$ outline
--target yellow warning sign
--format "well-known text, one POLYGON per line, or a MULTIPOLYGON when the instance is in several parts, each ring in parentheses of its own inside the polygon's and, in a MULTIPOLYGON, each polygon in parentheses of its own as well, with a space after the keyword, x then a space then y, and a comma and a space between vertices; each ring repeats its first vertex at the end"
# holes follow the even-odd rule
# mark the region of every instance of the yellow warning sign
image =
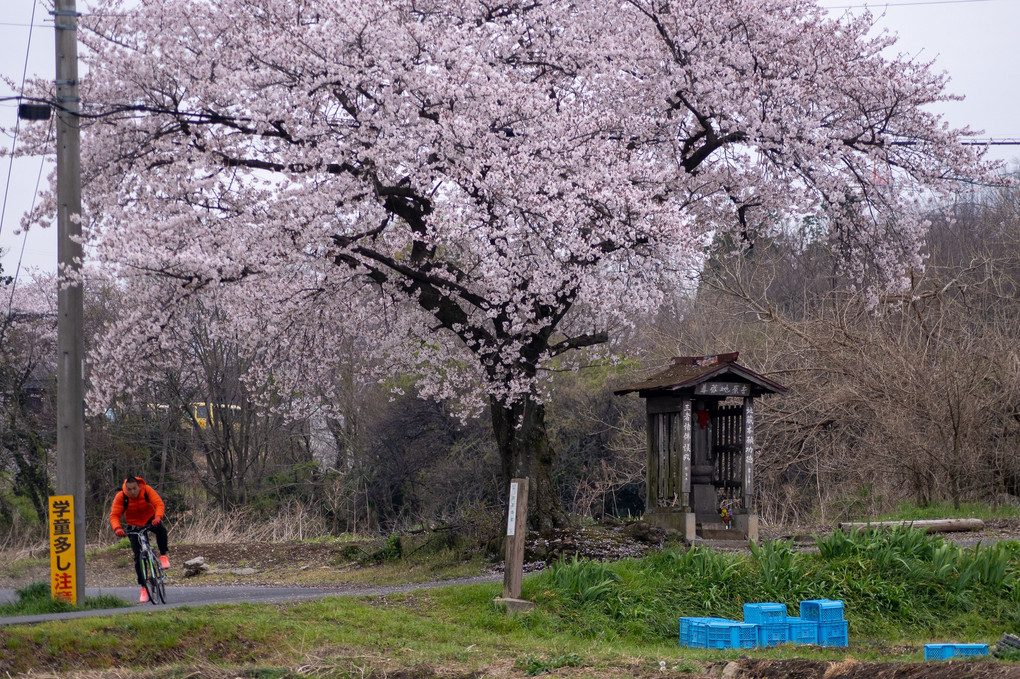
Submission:
POLYGON ((73 604, 76 604, 76 580, 74 506, 72 495, 49 496, 49 524, 51 567, 51 591, 53 598, 62 598, 73 604))

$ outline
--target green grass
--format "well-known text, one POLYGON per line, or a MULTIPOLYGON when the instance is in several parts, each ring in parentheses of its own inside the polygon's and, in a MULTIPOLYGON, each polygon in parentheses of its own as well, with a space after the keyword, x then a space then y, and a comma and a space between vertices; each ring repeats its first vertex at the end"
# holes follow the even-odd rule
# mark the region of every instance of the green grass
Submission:
POLYGON ((862 517, 855 520, 862 521, 903 521, 937 519, 977 518, 983 520, 1006 519, 1020 519, 1020 507, 1008 506, 994 507, 985 503, 963 503, 957 508, 950 502, 940 502, 921 507, 912 503, 904 502, 899 505, 895 511, 876 517, 862 517))
MULTIPOLYGON (((737 657, 739 652, 686 652, 671 639, 649 644, 628 640, 603 643, 580 637, 563 628, 559 617, 544 610, 508 618, 491 601, 500 593, 500 584, 486 584, 391 596, 356 599, 333 598, 287 605, 249 605, 167 609, 23 626, 0 628, 0 666, 11 673, 115 668, 166 668, 160 675, 189 674, 181 668, 256 666, 262 675, 276 674, 281 668, 322 667, 328 676, 412 676, 399 668, 423 668, 422 676, 433 676, 425 668, 442 668, 444 675, 464 676, 488 667, 501 666, 535 674, 575 665, 589 669, 583 676, 634 676, 658 670, 660 660, 690 669, 700 667, 702 660, 737 657)), ((843 653, 828 653, 828 658, 839 659, 843 653)), ((772 651, 768 657, 784 657, 772 651)))
POLYGON ((748 555, 715 552, 701 547, 685 552, 668 550, 641 560, 620 562, 609 566, 582 561, 561 563, 527 582, 526 594, 565 621, 570 629, 582 636, 655 642, 675 636, 678 616, 704 616, 742 619, 743 603, 769 601, 787 603, 789 615, 798 615, 800 600, 822 598, 843 600, 853 637, 900 643, 927 641, 993 641, 1004 632, 1020 632, 1020 542, 961 548, 918 530, 900 529, 889 531, 856 531, 849 534, 837 533, 818 541, 819 553, 801 553, 786 541, 766 542, 748 555))
POLYGON ((97 610, 129 606, 122 599, 109 595, 104 595, 97 597, 86 597, 84 604, 80 609, 62 599, 52 599, 49 585, 45 582, 35 582, 15 591, 19 601, 10 604, 0 605, 0 617, 38 615, 43 614, 68 612, 76 610, 97 610))
POLYGON ((113 616, 0 628, 0 668, 10 672, 162 667, 161 675, 184 676, 207 665, 230 669, 231 677, 318 673, 330 676, 462 676, 499 667, 498 673, 537 675, 581 672, 585 677, 648 676, 664 668, 678 674, 701 674, 709 664, 740 658, 840 661, 849 656, 861 661, 921 661, 924 643, 942 641, 993 643, 1004 632, 1020 632, 1020 543, 962 549, 917 530, 839 533, 819 541, 819 553, 801 553, 785 542, 765 542, 750 555, 715 552, 701 547, 688 551, 668 550, 643 558, 609 564, 582 560, 568 560, 524 581, 524 597, 540 604, 528 614, 508 616, 492 602, 502 589, 497 583, 415 592, 384 597, 333 598, 283 605, 245 605, 130 611, 113 616), (785 646, 766 649, 713 651, 682 648, 676 642, 678 616, 742 617, 742 603, 768 600, 786 603, 792 615, 803 598, 843 599, 850 624, 850 649, 785 646))
POLYGON ((88 558, 108 552, 115 552, 121 550, 130 550, 130 542, 128 538, 124 537, 109 545, 94 548, 86 550, 86 558, 88 558))

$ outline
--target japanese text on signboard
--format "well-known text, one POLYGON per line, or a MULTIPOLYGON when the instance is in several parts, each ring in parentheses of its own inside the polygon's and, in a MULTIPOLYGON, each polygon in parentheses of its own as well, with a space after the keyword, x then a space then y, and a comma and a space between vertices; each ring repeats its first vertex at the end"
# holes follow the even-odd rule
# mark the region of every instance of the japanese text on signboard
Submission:
POLYGON ((518 495, 518 483, 511 483, 510 488, 510 492, 508 514, 507 535, 511 536, 515 535, 516 529, 516 519, 518 495))
POLYGON ((54 598, 62 598, 72 603, 76 603, 76 575, 73 495, 69 495, 49 496, 49 524, 51 567, 51 593, 54 598))
POLYGON ((750 394, 750 389, 749 385, 740 383, 710 382, 697 385, 695 389, 695 395, 702 395, 739 396, 746 396, 750 394))

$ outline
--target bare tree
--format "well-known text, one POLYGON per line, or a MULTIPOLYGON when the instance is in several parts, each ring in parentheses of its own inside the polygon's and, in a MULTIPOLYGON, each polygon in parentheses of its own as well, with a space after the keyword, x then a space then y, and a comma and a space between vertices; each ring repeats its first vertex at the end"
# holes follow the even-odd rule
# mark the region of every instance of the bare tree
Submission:
POLYGON ((978 196, 965 196, 932 217, 926 269, 907 272, 911 283, 906 293, 870 300, 839 282, 830 252, 803 233, 784 233, 758 241, 737 256, 716 256, 668 351, 682 353, 739 348, 746 360, 792 387, 784 398, 766 400, 758 461, 762 514, 775 521, 795 521, 817 510, 824 519, 879 510, 906 499, 921 503, 983 499, 1019 494, 1020 424, 1020 265, 1020 217, 1015 190, 1004 189, 978 196))

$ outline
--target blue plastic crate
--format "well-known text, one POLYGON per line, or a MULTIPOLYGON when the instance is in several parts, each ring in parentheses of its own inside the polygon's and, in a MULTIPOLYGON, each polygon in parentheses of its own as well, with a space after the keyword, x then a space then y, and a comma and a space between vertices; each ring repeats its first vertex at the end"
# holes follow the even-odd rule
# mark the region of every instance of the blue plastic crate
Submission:
POLYGON ((924 648, 924 661, 939 661, 948 659, 954 657, 955 653, 955 644, 926 644, 924 648))
POLYGON ((848 623, 844 620, 832 622, 818 622, 818 645, 828 647, 844 647, 848 646, 848 623))
POLYGON ((730 623, 737 622, 728 619, 704 617, 681 617, 679 620, 679 641, 680 645, 696 648, 706 648, 708 641, 708 634, 706 626, 710 623, 730 623))
POLYGON ((679 620, 679 643, 683 646, 689 646, 691 637, 691 634, 694 618, 690 617, 681 617, 679 620))
POLYGON ((813 620, 805 620, 801 618, 793 617, 787 617, 786 621, 789 627, 788 643, 814 645, 818 643, 818 622, 813 620))
POLYGON ((955 657, 969 657, 987 655, 989 654, 989 646, 986 644, 955 644, 956 650, 955 657))
POLYGON ((757 636, 757 625, 733 621, 727 622, 709 622, 704 625, 707 631, 707 639, 706 648, 721 649, 748 649, 756 647, 758 641, 757 636))
POLYGON ((744 618, 744 622, 762 625, 770 625, 783 624, 787 616, 787 612, 786 605, 781 603, 770 603, 748 603, 743 605, 744 618))
POLYGON ((812 600, 802 601, 800 605, 800 611, 802 619, 813 620, 820 622, 834 622, 844 620, 844 605, 842 600, 833 600, 821 599, 819 600, 812 600))
POLYGON ((989 648, 987 644, 926 644, 924 654, 925 661, 940 661, 955 658, 969 657, 985 655, 989 654, 989 648))
POLYGON ((758 645, 764 647, 775 646, 789 642, 789 625, 784 622, 780 624, 760 624, 756 625, 758 633, 758 645))

